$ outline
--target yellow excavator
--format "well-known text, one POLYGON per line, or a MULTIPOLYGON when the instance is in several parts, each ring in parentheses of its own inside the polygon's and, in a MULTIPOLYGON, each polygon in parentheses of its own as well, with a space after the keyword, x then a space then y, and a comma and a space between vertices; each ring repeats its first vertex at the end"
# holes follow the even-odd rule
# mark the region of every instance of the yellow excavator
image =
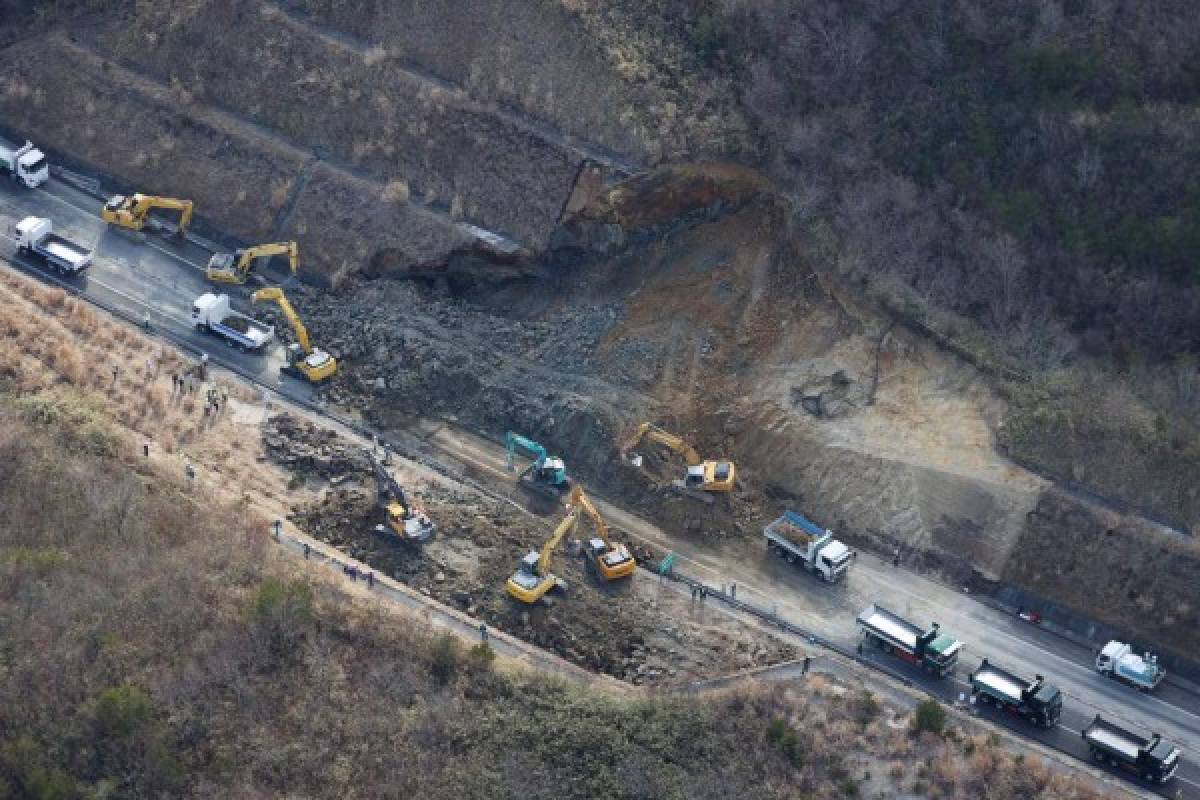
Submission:
POLYGON ((432 539, 436 531, 436 527, 424 510, 409 501, 403 489, 370 449, 364 449, 364 454, 372 464, 377 486, 377 505, 384 510, 387 522, 386 528, 382 525, 376 526, 376 531, 385 533, 388 529, 403 541, 411 543, 424 544, 432 539))
MULTIPOLYGON (((673 482, 674 486, 690 496, 708 502, 712 502, 712 493, 728 493, 734 489, 736 481, 736 465, 730 460, 703 460, 691 445, 682 438, 646 422, 641 424, 621 449, 622 456, 627 458, 629 452, 645 439, 658 443, 683 458, 688 466, 684 480, 673 482)), ((632 459, 640 466, 640 455, 632 459)))
POLYGON ((158 232, 170 230, 150 217, 150 212, 155 209, 175 210, 181 212, 178 227, 173 232, 180 236, 184 235, 193 215, 194 205, 192 201, 136 193, 128 196, 116 194, 106 202, 101 211, 102 220, 113 225, 135 231, 141 231, 149 225, 152 230, 158 232))
POLYGON ((619 543, 614 544, 609 537, 608 527, 595 507, 580 486, 576 485, 572 490, 567 503, 569 507, 578 508, 592 521, 595 536, 586 542, 588 556, 602 577, 610 581, 632 575, 636 568, 636 561, 627 547, 619 543))
POLYGON ((276 302, 292 327, 297 341, 288 346, 287 352, 288 364, 283 369, 284 373, 302 377, 313 383, 323 382, 337 373, 337 363, 333 356, 311 345, 307 330, 280 287, 268 287, 252 293, 252 303, 264 300, 276 302))
POLYGON ((542 546, 540 551, 532 550, 522 559, 518 568, 508 580, 505 587, 511 596, 523 603, 532 605, 538 602, 543 596, 556 587, 566 589, 566 582, 549 572, 551 555, 566 534, 577 527, 581 511, 580 507, 576 506, 571 508, 550 537, 542 546))
POLYGON ((267 258, 277 255, 288 255, 291 274, 295 275, 298 270, 298 244, 292 241, 258 245, 251 247, 238 249, 233 253, 217 253, 212 256, 205 271, 207 279, 215 282, 241 285, 246 283, 255 261, 260 258, 267 258))

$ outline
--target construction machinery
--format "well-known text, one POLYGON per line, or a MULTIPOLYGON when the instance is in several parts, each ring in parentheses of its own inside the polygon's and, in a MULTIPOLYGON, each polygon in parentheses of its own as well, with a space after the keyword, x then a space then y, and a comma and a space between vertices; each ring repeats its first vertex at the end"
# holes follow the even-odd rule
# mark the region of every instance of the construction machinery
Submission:
POLYGON ((141 232, 148 227, 155 232, 170 232, 181 236, 185 234, 192 218, 194 206, 193 201, 135 193, 131 195, 115 195, 106 202, 101 211, 102 220, 118 227, 141 232), (155 209, 173 210, 181 212, 178 227, 174 229, 169 228, 150 217, 150 212, 155 209))
POLYGON ((636 561, 627 547, 619 543, 614 544, 609 537, 608 527, 596 508, 579 485, 572 489, 567 503, 568 507, 580 509, 592 523, 595 534, 586 543, 588 557, 601 576, 610 581, 632 575, 636 568, 636 561))
POLYGON ((288 255, 291 274, 295 275, 298 271, 298 245, 295 241, 265 244, 238 249, 233 253, 216 253, 211 257, 205 273, 208 280, 216 282, 242 285, 248 281, 252 267, 257 259, 281 255, 288 255))
POLYGON ((386 468, 369 449, 364 449, 364 453, 372 465, 377 485, 377 505, 385 511, 387 525, 377 525, 375 531, 386 534, 389 530, 403 541, 411 543, 422 544, 432 539, 436 531, 436 526, 424 511, 409 501, 402 488, 386 468))
POLYGON ((566 583, 549 571, 551 555, 566 534, 577 527, 582 510, 579 506, 573 506, 568 512, 552 534, 541 547, 540 551, 532 550, 524 556, 517 569, 506 583, 506 589, 511 596, 523 603, 531 605, 538 602, 542 597, 554 588, 566 589, 566 583))
POLYGON ((510 471, 515 469, 515 457, 518 449, 534 457, 534 461, 522 471, 518 477, 518 485, 525 490, 556 500, 571 488, 571 482, 567 474, 564 461, 560 458, 549 455, 547 450, 540 443, 510 431, 506 435, 506 466, 510 471))
POLYGON ((285 373, 304 378, 313 383, 323 382, 337 373, 337 363, 334 357, 312 345, 306 328, 285 295, 282 289, 277 287, 267 287, 252 293, 252 301, 268 300, 277 303, 292 328, 297 341, 287 347, 287 364, 282 368, 285 373))
MULTIPOLYGON (((681 437, 670 433, 646 421, 640 425, 621 450, 623 457, 628 457, 628 452, 647 439, 661 445, 683 458, 688 468, 683 481, 674 481, 672 485, 692 497, 712 503, 712 493, 728 493, 734 489, 736 481, 736 466, 731 460, 703 460, 692 446, 681 437)), ((641 466, 641 456, 635 456, 630 460, 641 466)))

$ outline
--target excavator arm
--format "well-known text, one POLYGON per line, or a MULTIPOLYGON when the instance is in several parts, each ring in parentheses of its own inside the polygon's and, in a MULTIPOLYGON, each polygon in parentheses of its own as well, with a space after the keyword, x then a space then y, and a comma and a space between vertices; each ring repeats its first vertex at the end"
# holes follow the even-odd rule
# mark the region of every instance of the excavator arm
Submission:
POLYGON ((252 301, 257 302, 261 300, 275 301, 290 324, 301 348, 306 355, 310 355, 313 351, 307 330, 282 290, 277 287, 267 287, 254 292, 252 296, 252 301))
POLYGON ((289 259, 289 269, 294 276, 298 271, 298 244, 293 241, 266 244, 240 249, 233 253, 220 253, 212 255, 205 275, 211 280, 226 283, 245 284, 254 264, 259 258, 267 258, 277 255, 287 255, 289 259))
POLYGON ((681 437, 670 433, 647 422, 641 424, 626 445, 622 448, 622 452, 627 452, 635 447, 645 439, 655 442, 664 446, 674 453, 681 456, 690 467, 699 464, 703 461, 697 452, 681 437))
POLYGON ((580 486, 575 486, 572 491, 567 502, 568 506, 579 508, 591 521, 595 532, 598 538, 602 539, 606 546, 611 548, 612 544, 607 525, 592 502, 580 486))
POLYGON ((409 512, 410 507, 402 487, 379 461, 369 449, 364 449, 364 453, 370 461, 372 465, 379 493, 381 498, 393 499, 398 502, 409 512))
POLYGON ((506 465, 509 470, 513 469, 517 450, 525 452, 534 457, 538 466, 545 462, 548 456, 547 450, 540 444, 528 438, 509 431, 506 435, 506 465))
POLYGON ((538 575, 547 577, 552 554, 567 533, 574 530, 578 524, 580 513, 579 508, 572 508, 567 514, 541 548, 538 563, 538 575))

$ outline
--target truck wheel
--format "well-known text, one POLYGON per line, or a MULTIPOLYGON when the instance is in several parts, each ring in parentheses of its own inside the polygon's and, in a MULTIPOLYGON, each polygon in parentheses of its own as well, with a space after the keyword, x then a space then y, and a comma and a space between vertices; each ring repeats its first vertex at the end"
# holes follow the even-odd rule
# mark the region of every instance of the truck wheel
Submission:
POLYGON ((786 555, 786 559, 789 564, 795 563, 795 555, 789 551, 786 555))

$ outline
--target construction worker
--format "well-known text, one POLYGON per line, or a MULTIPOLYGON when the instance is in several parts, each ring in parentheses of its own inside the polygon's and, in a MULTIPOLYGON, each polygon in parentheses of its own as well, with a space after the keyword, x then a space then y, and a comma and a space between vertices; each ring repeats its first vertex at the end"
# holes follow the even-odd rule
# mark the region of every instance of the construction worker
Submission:
POLYGON ((489 640, 489 632, 486 623, 481 623, 479 627, 480 632, 481 636, 481 643, 487 644, 489 640))

